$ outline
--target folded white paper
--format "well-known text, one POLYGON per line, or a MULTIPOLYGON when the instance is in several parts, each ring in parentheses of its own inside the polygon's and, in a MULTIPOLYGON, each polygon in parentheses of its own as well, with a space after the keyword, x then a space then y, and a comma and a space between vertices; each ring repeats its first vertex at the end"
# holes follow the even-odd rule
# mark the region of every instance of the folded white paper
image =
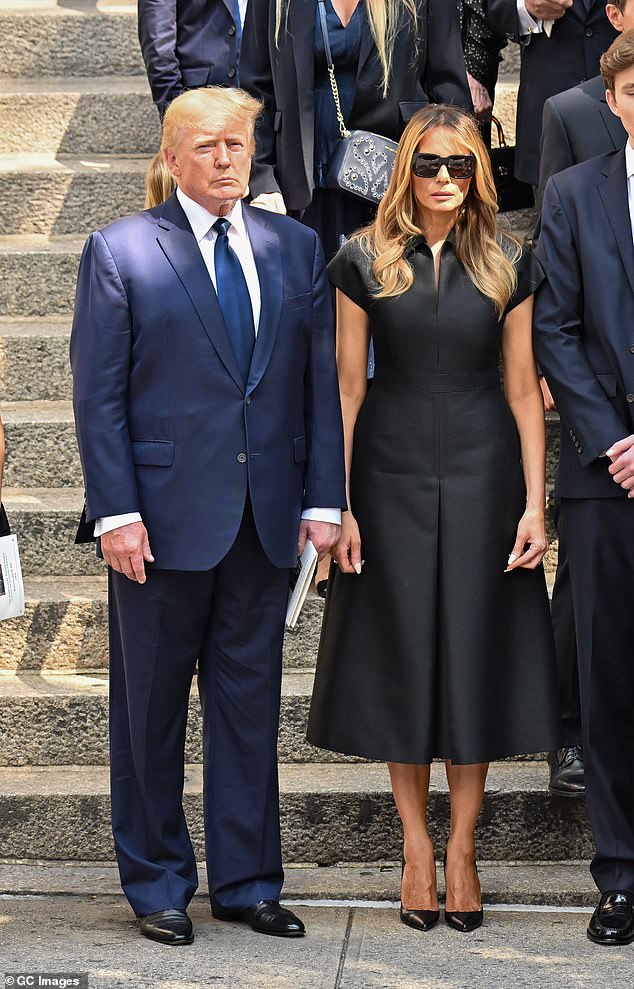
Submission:
POLYGON ((15 535, 0 537, 0 620, 16 617, 24 614, 25 609, 23 581, 17 539, 15 535))
POLYGON ((286 619, 286 627, 294 628, 296 624, 311 583, 318 562, 318 554, 311 541, 307 540, 304 550, 298 559, 297 564, 291 574, 286 619))

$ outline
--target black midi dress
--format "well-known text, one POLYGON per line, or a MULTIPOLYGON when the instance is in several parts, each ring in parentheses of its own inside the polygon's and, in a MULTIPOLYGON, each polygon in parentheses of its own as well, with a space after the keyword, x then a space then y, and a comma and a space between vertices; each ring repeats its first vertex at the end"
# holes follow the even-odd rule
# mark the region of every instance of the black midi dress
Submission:
MULTIPOLYGON (((359 412, 354 433, 350 489, 351 509, 359 525, 364 563, 361 575, 331 571, 309 720, 308 741, 327 749, 386 761, 427 764, 436 756, 467 764, 556 748, 559 741, 559 717, 553 642, 544 569, 504 572, 526 500, 517 427, 500 385, 499 364, 502 325, 492 302, 476 289, 455 255, 451 236, 442 247, 437 292, 432 254, 422 236, 413 241, 407 253, 415 275, 411 289, 396 298, 374 300, 370 265, 355 241, 345 245, 328 267, 332 283, 367 312, 375 347, 375 379, 359 412)), ((543 276, 537 262, 527 253, 517 261, 518 286, 507 312, 533 293, 543 276)))

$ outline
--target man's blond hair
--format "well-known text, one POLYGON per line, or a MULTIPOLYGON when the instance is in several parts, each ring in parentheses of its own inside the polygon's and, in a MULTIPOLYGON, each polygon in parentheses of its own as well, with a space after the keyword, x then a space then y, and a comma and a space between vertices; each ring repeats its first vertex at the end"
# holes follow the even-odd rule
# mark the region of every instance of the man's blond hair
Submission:
POLYGON ((634 28, 619 35, 600 59, 600 69, 606 88, 614 94, 615 90, 615 79, 616 75, 634 65, 634 28))
POLYGON ((212 86, 187 91, 175 98, 166 111, 163 122, 161 150, 176 147, 184 131, 197 128, 209 119, 225 122, 236 121, 245 125, 251 155, 255 149, 254 131, 257 118, 262 109, 262 103, 241 89, 212 86))

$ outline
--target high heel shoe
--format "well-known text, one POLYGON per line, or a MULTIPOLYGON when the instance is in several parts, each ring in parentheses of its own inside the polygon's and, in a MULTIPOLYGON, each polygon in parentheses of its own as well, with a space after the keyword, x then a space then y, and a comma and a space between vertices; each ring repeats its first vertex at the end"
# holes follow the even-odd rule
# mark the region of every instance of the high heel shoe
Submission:
MULTIPOLYGON (((456 930, 463 933, 471 932, 481 926, 483 921, 483 908, 477 911, 447 911, 445 908, 445 921, 447 925, 456 930)), ((446 867, 447 855, 446 850, 443 859, 443 871, 445 875, 445 889, 446 887, 446 867)), ((477 874, 478 874, 477 862, 474 862, 474 866, 477 874)))
MULTIPOLYGON (((422 932, 426 932, 432 929, 438 922, 440 914, 440 910, 417 910, 404 908, 401 898, 400 907, 400 919, 402 923, 414 929, 422 932)), ((403 855, 402 864, 401 881, 402 883, 405 865, 405 860, 403 855)))

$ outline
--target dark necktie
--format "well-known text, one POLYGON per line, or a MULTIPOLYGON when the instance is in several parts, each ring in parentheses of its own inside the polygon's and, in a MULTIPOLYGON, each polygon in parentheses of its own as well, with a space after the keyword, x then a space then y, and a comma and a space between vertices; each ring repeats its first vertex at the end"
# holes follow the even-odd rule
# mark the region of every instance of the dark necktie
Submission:
POLYGON ((214 257, 217 295, 238 365, 246 386, 255 340, 255 333, 251 301, 244 273, 238 257, 230 245, 227 232, 231 222, 225 218, 218 218, 212 226, 217 233, 214 251, 214 257))

